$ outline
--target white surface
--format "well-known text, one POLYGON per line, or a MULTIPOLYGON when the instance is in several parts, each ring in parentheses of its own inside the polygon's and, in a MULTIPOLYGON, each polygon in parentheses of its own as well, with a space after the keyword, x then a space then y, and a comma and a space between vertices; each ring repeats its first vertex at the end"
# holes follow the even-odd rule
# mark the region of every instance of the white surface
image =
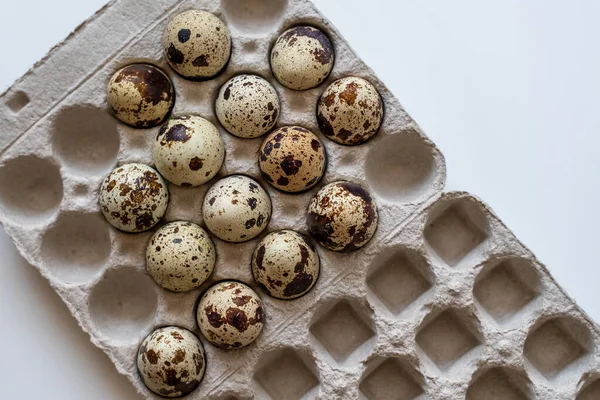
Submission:
MULTIPOLYGON (((526 245, 530 247, 564 287, 595 320, 600 320, 600 307, 595 285, 600 279, 594 251, 600 192, 595 186, 600 166, 595 151, 600 141, 596 131, 600 124, 599 66, 595 39, 600 35, 600 4, 593 1, 528 1, 509 0, 489 2, 436 0, 427 2, 370 0, 368 9, 361 0, 346 1, 343 7, 331 0, 319 0, 315 2, 392 91, 446 156, 448 167, 448 190, 464 189, 482 197, 526 245)), ((13 399, 137 399, 129 383, 116 373, 107 357, 92 345, 44 279, 21 259, 3 232, 0 236, 2 254, 0 288, 0 339, 4 361, 0 369, 1 398, 13 399), (35 381, 25 371, 33 366, 35 381)), ((25 3, 13 2, 3 7, 4 24, 0 25, 0 52, 4 55, 0 68, 0 88, 6 88, 87 16, 102 5, 103 1, 56 0, 51 3, 36 0, 25 3)))

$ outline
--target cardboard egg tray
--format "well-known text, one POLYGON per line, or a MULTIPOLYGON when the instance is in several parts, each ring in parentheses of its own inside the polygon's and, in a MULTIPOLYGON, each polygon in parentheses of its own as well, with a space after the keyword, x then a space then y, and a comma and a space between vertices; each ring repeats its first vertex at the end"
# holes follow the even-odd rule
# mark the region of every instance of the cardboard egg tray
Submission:
MULTIPOLYGON (((202 291, 216 281, 229 278, 248 282, 263 298, 267 324, 256 343, 237 351, 220 350, 203 340, 207 355, 207 373, 191 399, 445 399, 600 399, 599 329, 553 280, 547 270, 482 201, 466 193, 443 193, 446 171, 442 154, 406 113, 398 101, 308 0, 155 0, 120 0, 109 3, 0 97, 0 220, 23 256, 47 278, 96 346, 100 347, 145 398, 159 398, 144 387, 136 371, 135 355, 141 340, 157 326, 180 325, 197 333, 194 305, 202 291), (116 165, 135 161, 152 165, 151 143, 158 129, 137 130, 119 123, 107 110, 104 87, 117 68, 136 62, 149 62, 162 68, 173 80, 177 95, 174 114, 195 113, 218 125, 226 145, 226 161, 218 176, 245 173, 260 181, 273 199, 273 217, 266 232, 289 228, 306 232, 306 209, 312 196, 326 183, 348 179, 366 186, 379 204, 379 228, 368 246, 344 255, 318 248, 323 269, 313 292, 295 301, 274 300, 256 287, 248 264, 259 238, 239 245, 215 240, 219 260, 212 278, 200 289, 180 295, 160 289, 145 272, 144 251, 152 232, 128 235, 111 228, 99 213, 98 194, 102 180, 116 165), (212 110, 219 87, 238 73, 255 73, 272 82, 283 104, 278 125, 301 125, 322 136, 329 156, 328 172, 317 187, 299 196, 276 192, 259 174, 256 153, 263 139, 241 140, 221 129, 212 110), (160 40, 167 21, 173 16, 192 7, 212 12, 222 18, 231 31, 234 52, 224 74, 207 82, 188 82, 171 71, 163 58, 160 40), (317 98, 333 80, 347 76, 360 76, 375 84, 384 99, 386 116, 380 132, 366 144, 355 147, 339 146, 321 135, 315 116, 317 98), (285 29, 301 23, 319 27, 332 38, 337 56, 333 73, 322 86, 303 92, 287 90, 273 78, 268 61, 271 44, 285 29)), ((171 200, 165 221, 188 220, 202 224, 201 205, 209 184, 193 189, 170 186, 171 200)))

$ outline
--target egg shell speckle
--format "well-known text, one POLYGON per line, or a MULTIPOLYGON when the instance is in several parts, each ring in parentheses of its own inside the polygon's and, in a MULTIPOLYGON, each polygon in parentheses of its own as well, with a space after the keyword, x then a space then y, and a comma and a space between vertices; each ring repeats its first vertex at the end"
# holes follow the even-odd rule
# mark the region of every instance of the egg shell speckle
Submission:
POLYGON ((175 92, 170 78, 161 70, 154 66, 146 64, 134 64, 125 67, 116 72, 109 81, 107 88, 107 101, 116 118, 128 125, 138 128, 149 128, 160 124, 168 117, 174 105, 175 99, 175 92))
POLYGON ((165 182, 161 176, 152 168, 142 164, 133 163, 123 165, 114 169, 107 177, 101 186, 99 200, 100 208, 107 221, 115 227, 125 232, 140 232, 148 230, 158 223, 165 213, 168 205, 169 193, 165 182))
POLYGON ((293 193, 307 190, 317 184, 324 174, 327 166, 327 160, 325 148, 319 138, 312 132, 302 127, 291 126, 277 129, 266 138, 259 151, 259 166, 264 177, 273 186, 281 191, 293 193))
POLYGON ((364 79, 356 77, 346 77, 333 82, 320 97, 317 110, 319 126, 324 134, 330 139, 338 143, 346 145, 356 145, 364 143, 377 133, 383 120, 384 113, 383 102, 377 89, 369 82, 364 79))
POLYGON ((169 181, 180 186, 198 186, 207 182, 217 174, 223 164, 225 153, 223 141, 218 130, 210 121, 197 116, 188 115, 171 118, 160 130, 153 145, 153 157, 158 171, 169 181))
POLYGON ((165 56, 169 64, 177 73, 186 78, 194 80, 202 80, 209 79, 217 75, 227 66, 231 53, 231 41, 228 28, 217 16, 208 12, 199 10, 189 10, 174 17, 170 20, 163 35, 162 44, 165 56))
POLYGON ((146 255, 146 266, 149 273, 158 285, 166 289, 176 292, 185 292, 201 286, 209 277, 214 269, 216 258, 216 251, 212 241, 204 229, 194 223, 183 221, 176 221, 165 225, 155 232, 147 246, 146 255))
POLYGON ((308 26, 297 26, 286 31, 277 39, 271 53, 271 67, 274 75, 281 84, 293 90, 305 90, 316 87, 328 77, 333 67, 335 58, 333 45, 328 37, 321 30, 308 26))
POLYGON ((315 284, 318 278, 320 270, 319 257, 313 245, 307 237, 291 230, 282 230, 268 235, 261 241, 254 251, 252 259, 252 271, 255 281, 271 296, 281 299, 292 299, 300 297, 309 292, 315 284))
POLYGON ((137 364, 138 372, 146 386, 153 392, 165 397, 180 397, 188 394, 195 390, 202 380, 205 372, 206 364, 205 352, 201 342, 193 333, 185 329, 177 327, 163 327, 154 331, 144 339, 138 351, 137 358, 137 364))
POLYGON ((272 210, 270 197, 258 182, 246 176, 240 175, 232 175, 216 182, 208 191, 204 200, 202 211, 204 220, 208 228, 214 235, 223 240, 236 243, 248 241, 259 235, 267 226, 271 216, 272 210))
POLYGON ((200 300, 197 311, 197 321, 201 331, 208 341, 218 347, 226 349, 234 349, 244 347, 253 342, 262 331, 264 318, 262 302, 256 293, 247 285, 233 281, 224 281, 216 284, 207 290, 200 300))
POLYGON ((280 113, 280 101, 277 93, 271 84, 261 77, 254 75, 239 75, 226 82, 221 88, 215 103, 215 112, 220 122, 226 130, 237 137, 249 139, 259 137, 270 131, 277 121, 280 113))
POLYGON ((377 206, 369 193, 361 186, 351 182, 341 181, 329 184, 321 189, 309 204, 307 222, 310 233, 317 242, 329 250, 344 252, 355 250, 365 245, 372 237, 376 231, 378 220, 377 206))

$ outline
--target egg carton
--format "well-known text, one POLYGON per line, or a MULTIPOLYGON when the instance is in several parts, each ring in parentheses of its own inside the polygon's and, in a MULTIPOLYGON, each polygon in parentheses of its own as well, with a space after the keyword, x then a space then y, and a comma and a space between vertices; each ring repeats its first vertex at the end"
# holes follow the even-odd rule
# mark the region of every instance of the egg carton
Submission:
MULTIPOLYGON (((443 193, 446 173, 444 156, 422 132, 393 95, 354 52, 328 20, 307 0, 118 0, 103 8, 0 97, 0 120, 4 130, 0 140, 0 220, 22 255, 46 277, 96 346, 100 347, 146 399, 159 398, 144 387, 136 371, 135 356, 141 340, 157 326, 178 325, 199 333, 193 312, 199 296, 211 283, 227 278, 249 283, 262 296, 266 313, 266 326, 256 342, 242 350, 220 350, 205 341, 207 372, 199 388, 188 397, 194 399, 442 399, 600 399, 599 329, 550 276, 547 270, 482 201, 464 192, 443 193), (327 183, 348 179, 368 187, 379 207, 379 228, 368 246, 346 255, 319 248, 322 271, 314 290, 300 299, 285 302, 271 298, 254 285, 249 260, 260 238, 236 245, 215 239, 218 261, 211 280, 197 290, 179 295, 159 288, 145 272, 144 251, 152 232, 130 235, 111 228, 100 215, 97 198, 102 180, 116 165, 135 161, 152 165, 151 143, 158 129, 136 130, 118 122, 107 110, 105 86, 114 71, 135 61, 156 64, 171 76, 177 93, 174 115, 190 113, 205 117, 220 128, 226 147, 226 160, 218 178, 238 172, 261 181, 273 200, 273 216, 267 231, 291 228, 307 233, 305 214, 310 198, 327 183), (320 135, 315 115, 316 100, 329 83, 346 75, 367 78, 380 92, 385 104, 385 118, 380 132, 366 144, 355 147, 340 146, 323 137, 330 163, 322 183, 306 193, 293 196, 276 191, 263 180, 257 167, 257 151, 263 139, 241 140, 223 131, 215 117, 212 107, 220 86, 234 75, 251 72, 262 76, 274 85, 283 104, 278 125, 301 125, 320 135), (188 82, 170 70, 161 54, 160 37, 170 17, 192 8, 213 12, 225 21, 231 32, 234 53, 224 74, 205 82, 188 82), (331 76, 320 87, 302 92, 285 89, 272 77, 268 57, 270 46, 286 28, 302 23, 319 27, 333 39, 337 59, 331 76)), ((208 184, 195 189, 170 186, 171 198, 165 221, 189 220, 202 225, 201 206, 208 184)))

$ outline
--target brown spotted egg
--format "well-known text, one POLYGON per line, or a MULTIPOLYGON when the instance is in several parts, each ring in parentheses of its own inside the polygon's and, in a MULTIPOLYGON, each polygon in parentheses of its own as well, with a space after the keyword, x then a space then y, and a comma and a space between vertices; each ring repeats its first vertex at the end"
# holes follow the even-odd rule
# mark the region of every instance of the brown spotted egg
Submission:
POLYGON ((256 75, 239 75, 230 80, 222 86, 215 103, 215 112, 220 122, 226 130, 237 137, 249 139, 259 137, 270 131, 276 123, 280 113, 280 102, 276 91, 268 81, 256 75))
POLYGON ((304 128, 296 126, 289 126, 280 128, 271 133, 264 141, 259 151, 259 166, 265 179, 276 188, 282 191, 291 193, 304 191, 316 185, 325 173, 327 162, 325 149, 320 140, 315 134, 304 128))
POLYGON ((323 133, 330 139, 338 143, 346 145, 356 145, 364 143, 377 133, 381 125, 384 115, 383 102, 378 91, 370 82, 358 77, 346 77, 332 83, 321 96, 318 102, 317 113, 319 125, 323 133))
POLYGON ((175 94, 171 79, 161 70, 154 66, 146 64, 134 64, 125 67, 116 72, 109 81, 107 89, 107 101, 115 116, 124 123, 137 128, 149 128, 160 124, 168 117, 174 105, 175 94))
POLYGON ((208 190, 203 203, 202 213, 205 224, 214 235, 223 240, 236 243, 248 241, 259 235, 268 225, 272 211, 270 197, 260 184, 251 178, 241 175, 233 175, 219 180, 208 190))
POLYGON ((99 200, 100 209, 109 223, 120 230, 128 232, 140 232, 148 230, 158 223, 165 213, 168 205, 169 193, 165 182, 161 176, 152 168, 142 164, 133 163, 123 165, 114 169, 107 177, 101 186, 99 200))
POLYGON ((156 167, 163 177, 175 184, 181 186, 198 186, 207 182, 217 174, 223 164, 225 153, 224 145, 218 129, 209 121, 198 116, 186 115, 172 118, 160 130, 154 142, 153 156, 156 167))
POLYGON ((165 56, 170 66, 179 74, 185 78, 193 80, 206 80, 218 75, 226 66, 231 56, 231 40, 227 26, 215 15, 205 11, 197 10, 189 10, 178 15, 170 20, 163 35, 162 44, 165 56))
POLYGON ((205 353, 201 342, 193 333, 183 328, 173 326, 158 328, 144 339, 137 353, 137 366, 138 372, 144 383, 151 391, 165 397, 180 397, 191 393, 198 387, 204 376, 206 365, 205 353))
POLYGON ((308 238, 301 234, 290 230, 282 230, 268 235, 261 241, 253 253, 252 262, 252 271, 255 281, 271 296, 281 299, 292 299, 300 297, 309 292, 315 284, 318 278, 320 269, 318 255, 313 245, 308 238))
POLYGON ((185 292, 201 286, 209 277, 214 269, 216 258, 216 253, 214 244, 203 228, 190 222, 182 221, 176 221, 165 225, 155 232, 147 246, 146 255, 146 268, 151 276, 160 287, 176 292, 185 292))
POLYGON ((281 84, 293 90, 305 90, 316 87, 328 77, 333 67, 335 58, 333 45, 327 35, 318 29, 308 26, 298 26, 285 31, 276 41, 271 52, 271 67, 274 75, 281 84))
POLYGON ((197 312, 197 321, 201 331, 208 341, 221 348, 228 349, 234 349, 246 346, 253 342, 262 331, 264 318, 262 302, 256 293, 247 285, 233 281, 225 281, 214 285, 205 292, 198 305, 197 312))
POLYGON ((369 193, 361 186, 351 182, 341 181, 329 184, 321 189, 309 204, 307 222, 309 231, 315 240, 329 250, 344 252, 357 249, 365 245, 372 237, 376 231, 378 220, 377 206, 369 193))

